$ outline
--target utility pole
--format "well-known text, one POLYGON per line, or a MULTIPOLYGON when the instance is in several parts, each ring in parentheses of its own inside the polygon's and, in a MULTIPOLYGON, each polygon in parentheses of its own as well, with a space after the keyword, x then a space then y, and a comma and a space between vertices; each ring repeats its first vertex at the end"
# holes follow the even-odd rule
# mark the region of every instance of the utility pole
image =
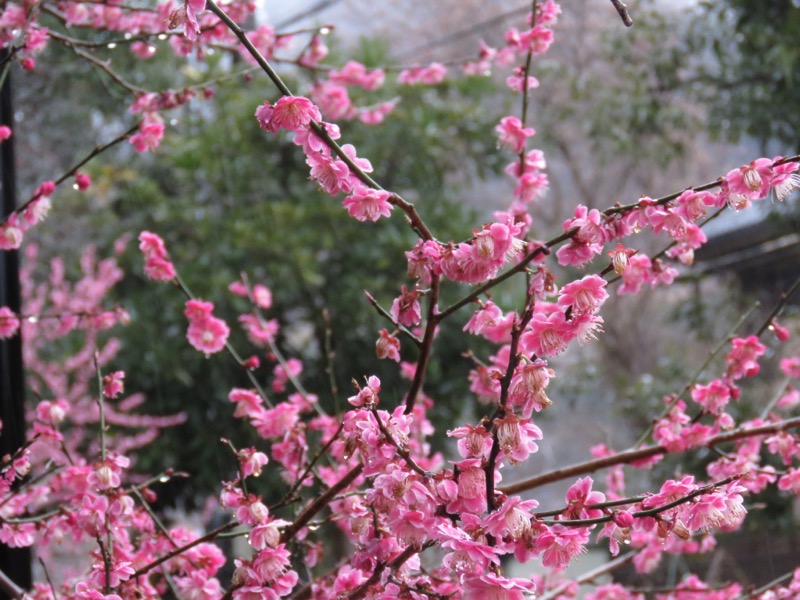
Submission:
MULTIPOLYGON (((25 438, 24 401, 24 383, 22 357, 22 340, 21 333, 9 339, 0 341, 0 419, 2 423, 0 434, 0 457, 11 454, 23 445, 25 438)), ((18 251, 0 251, 0 306, 6 306, 19 315, 21 307, 18 251)), ((16 192, 14 146, 14 135, 0 144, 0 194, 2 198, 2 218, 10 214, 16 209, 16 192)), ((25 591, 31 588, 31 556, 28 548, 13 548, 0 544, 0 569, 25 591)), ((13 103, 10 72, 0 89, 0 124, 13 128, 13 103)), ((0 50, 0 64, 4 64, 9 57, 10 49, 0 50)))

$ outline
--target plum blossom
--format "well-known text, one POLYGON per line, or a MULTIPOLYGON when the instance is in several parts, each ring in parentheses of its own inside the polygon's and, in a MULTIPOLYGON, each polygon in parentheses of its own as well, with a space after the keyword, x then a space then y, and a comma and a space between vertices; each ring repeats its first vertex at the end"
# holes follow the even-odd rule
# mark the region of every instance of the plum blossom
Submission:
POLYGON ((281 129, 294 132, 299 132, 307 130, 313 121, 319 122, 322 118, 319 109, 307 98, 300 96, 283 96, 273 105, 266 101, 257 108, 255 115, 261 128, 272 133, 276 133, 281 129))
POLYGON ((398 83, 409 85, 434 85, 442 82, 446 76, 447 70, 445 66, 439 63, 432 63, 426 67, 415 67, 402 70, 399 74, 397 79, 398 83))
POLYGON ((495 129, 499 135, 499 146, 504 147, 515 153, 519 153, 523 151, 528 137, 535 135, 535 129, 524 127, 520 120, 516 117, 512 116, 508 116, 501 119, 500 123, 495 129))
POLYGON ((8 306, 0 307, 0 339, 8 339, 14 336, 20 328, 20 322, 15 313, 8 306))
POLYGON ((366 187, 367 186, 359 185, 343 201, 343 205, 350 216, 360 221, 376 221, 382 217, 389 217, 392 209, 392 204, 388 201, 393 195, 389 192, 366 187))
POLYGON ((376 343, 376 354, 379 359, 388 359, 400 363, 400 349, 401 345, 399 339, 385 329, 381 329, 379 332, 379 337, 376 343))
POLYGON ((213 316, 212 312, 214 307, 212 303, 200 300, 188 300, 186 304, 185 315, 189 320, 189 327, 187 333, 187 337, 191 345, 196 349, 207 355, 219 352, 225 347, 230 331, 226 323, 222 320, 213 316))
POLYGON ((390 312, 392 318, 395 323, 408 327, 414 326, 420 322, 421 318, 421 309, 418 298, 422 295, 422 291, 415 289, 409 291, 406 286, 402 286, 400 296, 394 299, 390 312))

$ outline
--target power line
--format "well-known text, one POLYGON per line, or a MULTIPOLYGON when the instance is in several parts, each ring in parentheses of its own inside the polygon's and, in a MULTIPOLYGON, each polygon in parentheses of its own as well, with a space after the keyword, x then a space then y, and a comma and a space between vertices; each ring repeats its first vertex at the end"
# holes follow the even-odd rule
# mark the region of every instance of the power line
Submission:
POLYGON ((519 16, 530 12, 530 7, 528 6, 509 11, 478 23, 468 28, 451 33, 427 42, 423 44, 405 51, 394 58, 401 61, 407 60, 417 53, 447 45, 451 43, 493 27, 502 23, 510 18, 519 16))
POLYGON ((319 2, 305 10, 280 22, 275 25, 276 29, 282 29, 305 19, 313 16, 320 12, 326 10, 340 1, 341 0, 320 0, 319 2))

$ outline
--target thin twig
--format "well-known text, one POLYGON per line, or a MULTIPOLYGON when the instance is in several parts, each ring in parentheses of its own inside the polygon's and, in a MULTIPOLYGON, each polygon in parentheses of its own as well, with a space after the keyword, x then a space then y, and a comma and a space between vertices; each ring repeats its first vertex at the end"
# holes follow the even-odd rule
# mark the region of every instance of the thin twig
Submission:
MULTIPOLYGON (((665 447, 660 445, 637 449, 629 450, 610 456, 592 460, 555 470, 500 488, 500 491, 507 495, 517 494, 526 491, 551 483, 591 473, 604 468, 621 464, 629 464, 669 453, 665 447)), ((745 438, 766 435, 800 427, 800 417, 757 427, 744 427, 711 438, 701 447, 712 447, 719 444, 745 438)))
POLYGON ((627 9, 627 5, 620 0, 611 0, 612 4, 618 13, 626 27, 630 27, 633 25, 633 21, 627 9))

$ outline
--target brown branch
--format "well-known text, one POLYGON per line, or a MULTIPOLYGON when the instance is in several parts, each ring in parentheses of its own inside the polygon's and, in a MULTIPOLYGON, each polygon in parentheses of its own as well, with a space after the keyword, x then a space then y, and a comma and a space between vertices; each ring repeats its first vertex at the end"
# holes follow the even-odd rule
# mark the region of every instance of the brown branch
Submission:
MULTIPOLYGON (((667 504, 649 509, 638 511, 630 514, 635 518, 639 518, 652 517, 690 501, 696 497, 700 496, 709 492, 718 487, 725 485, 737 479, 741 478, 744 474, 739 474, 724 479, 720 481, 708 484, 689 493, 667 504)), ((543 520, 541 522, 548 525, 584 526, 600 524, 609 522, 614 519, 614 515, 606 515, 606 516, 588 519, 543 520)))
POLYGON ((183 553, 189 549, 207 541, 212 540, 228 530, 232 529, 238 525, 238 521, 231 521, 196 539, 181 546, 155 560, 134 572, 130 579, 135 579, 145 574, 154 568, 160 565, 174 557, 183 553))
MULTIPOLYGON (((508 495, 515 494, 537 488, 547 484, 591 473, 604 468, 621 464, 628 464, 668 453, 667 449, 662 445, 621 452, 615 455, 585 462, 552 471, 500 488, 500 491, 508 495)), ((761 435, 766 435, 800 427, 800 417, 758 427, 742 428, 710 438, 703 447, 712 447, 718 444, 761 435)))
POLYGON ((430 291, 428 295, 428 306, 426 327, 423 336, 413 380, 405 400, 405 413, 408 414, 412 412, 423 383, 429 361, 436 329, 440 321, 437 308, 440 286, 440 276, 432 273, 430 291))
POLYGON ((379 304, 375 298, 367 291, 365 290, 365 295, 369 303, 375 308, 376 312, 391 322, 397 329, 411 340, 412 340, 417 347, 422 346, 422 340, 418 337, 406 327, 395 322, 389 312, 379 304))
MULTIPOLYGON (((57 185, 60 185, 96 156, 104 152, 114 146, 124 141, 139 128, 139 123, 137 123, 112 140, 104 144, 95 146, 88 154, 67 170, 57 179, 53 182, 57 185)), ((32 203, 41 196, 34 195, 15 210, 12 214, 20 214, 32 203)), ((0 225, 4 224, 10 215, 0 221, 0 225)))
POLYGON ((379 580, 382 573, 387 567, 391 570, 397 569, 405 563, 409 558, 425 549, 426 546, 432 545, 430 542, 421 549, 416 548, 413 546, 409 546, 401 553, 387 563, 379 562, 369 579, 368 579, 351 593, 347 597, 351 600, 358 600, 364 597, 370 587, 376 584, 379 580))
POLYGON ((611 0, 612 4, 618 13, 626 27, 630 27, 633 25, 633 21, 627 9, 627 5, 620 0, 611 0))
POLYGON ((326 507, 333 498, 335 496, 347 487, 360 475, 363 470, 363 464, 358 464, 342 477, 343 478, 319 496, 304 509, 295 519, 293 523, 285 528, 281 536, 281 543, 289 542, 299 530, 303 527, 320 511, 326 507))
POLYGON ((431 473, 428 472, 421 468, 411 456, 407 448, 401 445, 392 435, 388 430, 381 419, 376 408, 372 408, 371 411, 378 424, 380 430, 389 443, 396 448, 397 452, 410 468, 424 478, 427 479, 431 477, 431 473))
POLYGON ((526 295, 526 306, 520 321, 515 320, 512 333, 509 356, 509 361, 506 371, 501 380, 500 401, 491 420, 491 427, 493 442, 485 469, 486 494, 487 514, 495 511, 495 469, 500 450, 499 429, 495 422, 496 418, 501 418, 505 416, 509 390, 515 369, 519 363, 518 346, 521 335, 532 318, 534 305, 529 285, 526 295))

